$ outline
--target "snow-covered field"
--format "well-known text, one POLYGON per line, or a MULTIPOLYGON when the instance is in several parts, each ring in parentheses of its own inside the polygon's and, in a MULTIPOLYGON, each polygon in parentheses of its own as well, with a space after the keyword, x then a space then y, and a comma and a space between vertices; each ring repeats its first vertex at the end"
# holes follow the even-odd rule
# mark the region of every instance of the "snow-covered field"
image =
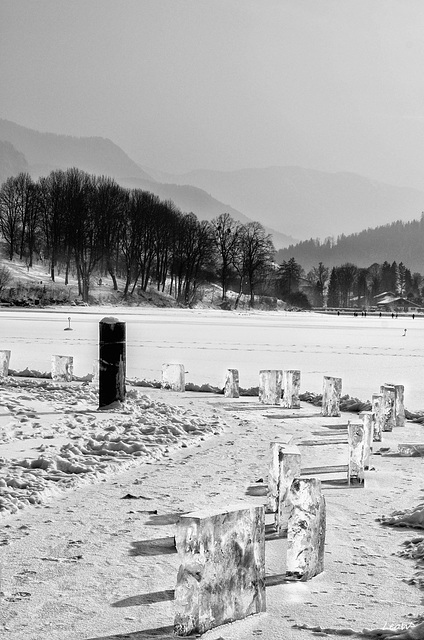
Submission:
POLYGON ((337 317, 308 313, 263 312, 241 313, 201 310, 102 308, 71 308, 40 311, 1 309, 0 314, 0 348, 12 350, 10 368, 20 371, 26 367, 40 371, 50 371, 50 359, 53 354, 74 356, 74 374, 80 377, 92 372, 93 362, 98 356, 98 323, 105 316, 112 315, 127 323, 127 374, 129 378, 160 380, 162 364, 168 362, 184 363, 187 372, 186 380, 199 385, 205 383, 222 386, 226 368, 239 368, 241 386, 247 388, 258 384, 259 369, 301 369, 301 391, 321 392, 323 375, 335 375, 343 378, 343 392, 368 401, 384 381, 405 385, 405 405, 411 411, 424 409, 424 318, 337 317), (69 317, 73 331, 65 331, 69 317))
MULTIPOLYGON (((300 443, 303 463, 309 467, 343 464, 346 459, 346 425, 353 413, 332 419, 320 417, 318 410, 305 402, 297 411, 260 405, 256 397, 229 399, 210 393, 177 393, 161 389, 145 389, 128 384, 127 402, 111 411, 99 412, 96 385, 81 381, 68 383, 11 376, 0 379, 0 635, 15 640, 69 640, 173 637, 174 591, 180 561, 174 549, 175 523, 182 512, 228 506, 240 501, 264 505, 271 441, 300 443), (329 428, 342 438, 329 439, 329 428)), ((109 314, 127 323, 127 377, 159 381, 163 362, 183 362, 190 382, 220 385, 226 368, 239 368, 242 387, 257 386, 260 368, 300 368, 303 390, 321 391, 323 374, 342 376, 345 392, 366 399, 385 381, 404 383, 407 408, 423 409, 423 319, 340 318, 306 313, 234 313, 200 310, 104 308, 0 311, 0 349, 12 350, 11 369, 50 372, 51 355, 73 355, 77 377, 90 373, 98 352, 98 322, 109 314), (72 331, 66 331, 70 316, 72 331)), ((402 640, 424 640, 422 616, 423 555, 422 536, 405 541, 405 533, 382 524, 423 528, 422 458, 398 456, 399 442, 422 442, 422 425, 411 422, 384 434, 384 442, 377 443, 364 488, 330 482, 323 489, 327 503, 325 571, 307 583, 285 582, 285 539, 266 540, 267 612, 204 634, 205 639, 254 640, 259 636, 281 640, 312 640, 317 635, 353 635, 352 629, 372 629, 354 635, 402 640)))

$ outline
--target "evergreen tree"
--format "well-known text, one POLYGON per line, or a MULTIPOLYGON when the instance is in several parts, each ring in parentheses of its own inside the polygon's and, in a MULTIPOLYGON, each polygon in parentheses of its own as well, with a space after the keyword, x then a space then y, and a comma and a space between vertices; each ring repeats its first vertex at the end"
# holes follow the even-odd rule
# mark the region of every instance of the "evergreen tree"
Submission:
POLYGON ((279 288, 282 296, 289 295, 299 290, 299 284, 303 270, 300 264, 297 263, 295 259, 292 257, 287 261, 283 261, 279 268, 278 274, 279 288))
POLYGON ((340 291, 338 279, 338 269, 334 266, 331 271, 329 282, 328 291, 327 306, 331 308, 336 308, 340 306, 340 291))

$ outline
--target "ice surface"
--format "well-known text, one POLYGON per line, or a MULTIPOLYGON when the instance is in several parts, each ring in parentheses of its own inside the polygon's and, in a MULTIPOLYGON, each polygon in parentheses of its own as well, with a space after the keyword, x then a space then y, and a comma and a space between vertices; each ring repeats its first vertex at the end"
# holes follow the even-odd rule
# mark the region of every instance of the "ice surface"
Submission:
POLYGON ((303 390, 321 392, 323 374, 343 378, 343 392, 367 401, 387 379, 405 385, 405 406, 411 411, 424 409, 424 377, 424 321, 419 318, 338 317, 307 313, 262 312, 242 313, 200 310, 150 309, 110 309, 104 308, 66 309, 43 311, 1 309, 0 348, 12 350, 10 367, 16 370, 27 368, 49 371, 51 354, 65 352, 74 356, 74 372, 78 377, 92 372, 92 361, 98 357, 98 322, 107 315, 112 315, 127 323, 127 377, 160 381, 162 362, 179 362, 185 365, 187 382, 206 383, 223 387, 227 368, 237 368, 240 373, 240 387, 257 386, 259 369, 301 369, 303 390), (69 315, 72 319, 73 332, 65 332, 69 315), (407 338, 402 336, 404 327, 408 329, 407 338))

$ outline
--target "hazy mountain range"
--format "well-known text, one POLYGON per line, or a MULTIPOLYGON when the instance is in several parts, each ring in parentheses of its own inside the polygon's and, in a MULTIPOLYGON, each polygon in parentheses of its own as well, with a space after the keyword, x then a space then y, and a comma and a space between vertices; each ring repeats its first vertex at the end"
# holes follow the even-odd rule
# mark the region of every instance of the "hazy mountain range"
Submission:
POLYGON ((230 203, 248 216, 276 229, 302 239, 322 238, 357 232, 367 227, 389 223, 398 219, 409 220, 420 217, 424 204, 424 192, 414 189, 393 186, 351 173, 328 173, 299 167, 287 166, 283 167, 254 168, 228 172, 199 170, 178 176, 162 174, 167 180, 181 184, 191 184, 210 192, 218 199, 230 203))
POLYGON ((199 219, 211 219, 224 212, 243 223, 253 219, 261 222, 273 237, 276 248, 286 247, 300 239, 335 237, 399 220, 407 221, 419 218, 424 207, 424 192, 416 189, 397 187, 350 173, 329 173, 298 167, 282 167, 252 168, 226 172, 222 171, 199 170, 177 176, 141 166, 135 162, 118 146, 108 139, 97 137, 77 137, 38 132, 0 118, 0 182, 20 171, 28 171, 35 179, 55 169, 64 169, 75 166, 90 173, 111 176, 124 186, 141 188, 155 193, 162 199, 170 199, 184 212, 193 211, 199 219))
POLYGON ((115 177, 133 176, 139 178, 151 179, 136 163, 129 158, 122 149, 111 141, 100 137, 87 137, 81 138, 70 136, 47 133, 41 133, 0 118, 0 140, 8 141, 25 156, 30 168, 30 173, 35 177, 46 175, 55 169, 66 169, 74 166, 89 173, 98 173, 115 177))
POLYGON ((24 154, 18 151, 11 143, 0 138, 0 183, 4 182, 9 176, 15 176, 22 172, 29 172, 29 166, 24 154))
MULTIPOLYGON (((7 143, 0 146, 0 182, 22 171, 27 171, 35 178, 48 174, 55 169, 66 169, 70 167, 77 167, 91 174, 111 176, 124 187, 139 188, 153 192, 163 199, 170 199, 184 212, 194 212, 200 220, 205 219, 210 220, 227 211, 235 219, 243 223, 253 220, 229 204, 219 201, 201 189, 191 185, 163 184, 150 175, 138 165, 118 146, 108 139, 97 137, 77 137, 38 132, 4 119, 0 119, 0 140, 7 143)), ((266 227, 267 232, 272 234, 276 248, 285 247, 294 242, 295 238, 272 228, 266 227)))

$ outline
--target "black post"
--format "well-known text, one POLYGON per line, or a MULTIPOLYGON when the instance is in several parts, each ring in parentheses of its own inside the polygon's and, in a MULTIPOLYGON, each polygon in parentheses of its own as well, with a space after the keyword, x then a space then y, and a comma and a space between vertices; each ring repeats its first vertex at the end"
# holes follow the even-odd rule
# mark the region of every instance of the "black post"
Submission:
POLYGON ((106 408, 114 404, 125 401, 126 349, 126 324, 113 317, 104 317, 99 324, 99 408, 106 408))

